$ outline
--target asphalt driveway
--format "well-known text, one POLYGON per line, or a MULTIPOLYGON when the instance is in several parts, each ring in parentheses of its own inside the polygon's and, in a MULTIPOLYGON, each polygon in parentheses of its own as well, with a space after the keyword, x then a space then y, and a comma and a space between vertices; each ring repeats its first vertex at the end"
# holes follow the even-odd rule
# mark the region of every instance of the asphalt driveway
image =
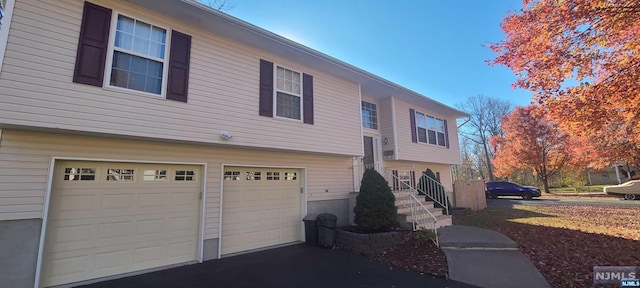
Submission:
POLYGON ((88 288, 117 287, 121 288, 132 287, 190 287, 271 287, 275 288, 298 287, 384 287, 388 288, 417 287, 461 287, 475 287, 463 283, 422 275, 418 272, 399 270, 371 260, 367 257, 355 255, 336 249, 332 250, 320 248, 304 244, 290 246, 216 260, 155 272, 82 286, 88 288))

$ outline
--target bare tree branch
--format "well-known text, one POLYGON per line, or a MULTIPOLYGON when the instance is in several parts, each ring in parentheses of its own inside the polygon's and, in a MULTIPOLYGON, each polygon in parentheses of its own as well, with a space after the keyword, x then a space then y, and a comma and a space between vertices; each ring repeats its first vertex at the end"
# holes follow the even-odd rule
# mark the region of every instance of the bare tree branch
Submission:
POLYGON ((235 8, 236 5, 233 0, 196 0, 199 2, 219 11, 223 12, 227 12, 235 8))
POLYGON ((494 180, 493 169, 491 162, 496 151, 491 151, 489 144, 489 139, 493 136, 500 136, 503 134, 500 123, 501 118, 509 113, 512 107, 511 103, 507 101, 482 95, 470 96, 466 101, 457 105, 458 109, 467 113, 470 115, 470 119, 460 130, 461 136, 479 145, 479 150, 473 151, 476 158, 477 166, 481 175, 486 174, 489 180, 494 180))

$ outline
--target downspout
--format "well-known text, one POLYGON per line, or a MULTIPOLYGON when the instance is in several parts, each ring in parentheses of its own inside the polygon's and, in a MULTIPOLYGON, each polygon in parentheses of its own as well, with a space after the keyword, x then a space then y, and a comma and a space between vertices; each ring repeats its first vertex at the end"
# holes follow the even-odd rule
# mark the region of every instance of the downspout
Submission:
POLYGON ((353 163, 352 161, 353 169, 353 192, 359 191, 362 174, 364 171, 363 167, 364 161, 363 163, 364 151, 364 132, 362 122, 362 111, 361 107, 362 103, 362 91, 361 84, 358 84, 358 102, 360 107, 359 112, 360 134, 360 155, 353 158, 353 163))
POLYGON ((394 151, 393 160, 398 160, 398 145, 397 128, 396 124, 397 120, 395 110, 395 96, 391 96, 391 111, 392 117, 391 115, 392 120, 393 138, 393 146, 394 151))
POLYGON ((457 126, 458 129, 467 123, 471 120, 471 116, 467 117, 466 121, 465 121, 461 124, 457 126))
MULTIPOLYGON (((454 175, 453 170, 455 169, 455 165, 450 165, 450 172, 452 187, 454 191, 454 196, 455 194, 455 186, 453 185, 454 181, 454 175)), ((467 123, 471 120, 471 116, 468 116, 464 122, 459 125, 457 125, 457 130, 458 130, 467 123)), ((457 169, 456 170, 457 172, 457 169)))

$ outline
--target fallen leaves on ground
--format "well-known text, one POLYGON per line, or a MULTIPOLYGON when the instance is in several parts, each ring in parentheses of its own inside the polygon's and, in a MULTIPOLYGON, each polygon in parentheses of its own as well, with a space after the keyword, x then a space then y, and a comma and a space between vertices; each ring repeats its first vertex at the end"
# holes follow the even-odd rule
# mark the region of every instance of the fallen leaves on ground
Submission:
POLYGON ((383 263, 405 270, 416 271, 436 277, 446 278, 448 271, 447 261, 444 254, 434 243, 430 241, 420 244, 416 242, 414 233, 406 233, 402 241, 395 246, 374 257, 374 259, 383 263))
POLYGON ((587 200, 585 199, 596 200, 594 199, 601 200, 605 199, 608 200, 618 200, 623 198, 619 195, 605 194, 587 194, 561 193, 557 193, 549 194, 543 193, 540 198, 543 199, 572 199, 587 200))
POLYGON ((545 277, 552 287, 591 287, 593 283, 592 266, 640 266, 640 207, 567 206, 554 206, 516 206, 512 208, 491 208, 469 214, 454 217, 454 224, 475 226, 500 232, 518 243, 520 251, 527 256, 545 277))

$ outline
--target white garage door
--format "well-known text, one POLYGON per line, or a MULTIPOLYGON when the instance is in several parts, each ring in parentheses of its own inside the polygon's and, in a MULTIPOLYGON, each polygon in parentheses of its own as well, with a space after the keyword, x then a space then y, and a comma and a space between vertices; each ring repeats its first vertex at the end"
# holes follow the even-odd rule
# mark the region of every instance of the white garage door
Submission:
POLYGON ((221 244, 222 255, 287 243, 301 241, 301 192, 302 183, 300 169, 226 167, 224 172, 222 233, 221 244))
POLYGON ((152 164, 70 161, 56 161, 44 249, 41 282, 43 286, 57 285, 196 260, 197 256, 202 172, 200 166, 152 164))

